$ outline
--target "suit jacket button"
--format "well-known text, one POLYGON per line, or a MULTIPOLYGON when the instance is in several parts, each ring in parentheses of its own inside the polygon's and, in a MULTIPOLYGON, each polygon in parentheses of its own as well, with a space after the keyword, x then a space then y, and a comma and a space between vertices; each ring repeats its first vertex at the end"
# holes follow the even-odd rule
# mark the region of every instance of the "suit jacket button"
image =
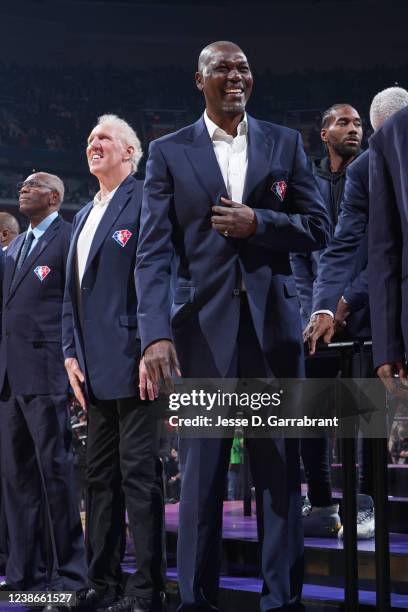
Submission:
POLYGON ((234 289, 233 292, 233 296, 238 297, 239 297, 240 293, 240 289, 234 289))

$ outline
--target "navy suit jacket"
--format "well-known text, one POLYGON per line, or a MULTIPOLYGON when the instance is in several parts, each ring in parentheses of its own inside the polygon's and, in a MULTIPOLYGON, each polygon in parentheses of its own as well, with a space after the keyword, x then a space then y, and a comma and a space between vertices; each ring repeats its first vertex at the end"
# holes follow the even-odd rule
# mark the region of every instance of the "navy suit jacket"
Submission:
MULTIPOLYGON (((2 309, 3 295, 3 287, 4 271, 5 257, 5 253, 1 247, 0 248, 0 304, 2 309)), ((1 340, 1 325, 0 327, 0 342, 1 340)))
POLYGON ((15 268, 26 234, 20 234, 10 245, 5 254, 3 290, 2 339, 0 353, 0 388, 4 387, 6 372, 13 395, 63 394, 68 392, 68 381, 64 366, 61 342, 61 318, 65 280, 65 269, 69 246, 71 226, 59 216, 50 225, 26 259, 18 275, 17 281, 11 292, 11 285, 15 268))
POLYGON ((343 295, 350 306, 351 313, 347 320, 347 326, 346 330, 351 336, 366 337, 371 336, 368 297, 368 225, 369 203, 369 153, 367 149, 347 169, 344 195, 341 204, 340 213, 334 235, 327 248, 321 256, 317 278, 314 284, 312 312, 327 309, 335 313, 339 299, 343 295))
POLYGON ((137 261, 136 279, 139 302, 138 317, 143 351, 151 343, 161 338, 174 338, 183 376, 206 376, 207 371, 215 371, 224 377, 231 363, 238 331, 240 304, 237 294, 243 279, 258 340, 271 369, 277 376, 296 376, 304 373, 298 298, 289 260, 289 251, 321 249, 325 244, 327 233, 327 218, 321 197, 307 163, 300 136, 297 132, 280 126, 256 120, 248 116, 248 164, 243 202, 254 208, 258 223, 256 233, 248 239, 232 239, 218 234, 211 226, 211 207, 228 195, 204 120, 200 118, 196 123, 151 143, 147 163, 137 261), (278 183, 286 185, 286 193, 278 192, 278 183))
POLYGON ((140 357, 140 341, 137 334, 137 306, 134 273, 142 193, 142 183, 130 175, 119 186, 100 222, 92 242, 81 286, 77 288, 76 257, 78 237, 93 206, 93 202, 88 203, 74 218, 71 245, 68 257, 63 319, 63 348, 65 358, 74 357, 78 359, 80 366, 86 377, 88 389, 100 400, 116 399, 135 396, 138 392, 138 368, 140 357), (79 289, 81 306, 77 303, 79 289))
POLYGON ((369 232, 369 288, 374 361, 375 366, 405 360, 408 344, 408 156, 408 108, 400 111, 385 122, 382 127, 370 138, 370 209, 369 232))

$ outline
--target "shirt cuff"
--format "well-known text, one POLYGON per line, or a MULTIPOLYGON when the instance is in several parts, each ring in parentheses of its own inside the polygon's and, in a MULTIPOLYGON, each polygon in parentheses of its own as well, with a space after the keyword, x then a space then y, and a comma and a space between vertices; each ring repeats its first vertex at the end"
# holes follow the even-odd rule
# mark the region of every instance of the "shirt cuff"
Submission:
POLYGON ((331 310, 325 309, 321 309, 323 310, 318 310, 312 313, 311 318, 311 319, 317 315, 320 314, 326 314, 330 316, 334 319, 334 314, 331 310))

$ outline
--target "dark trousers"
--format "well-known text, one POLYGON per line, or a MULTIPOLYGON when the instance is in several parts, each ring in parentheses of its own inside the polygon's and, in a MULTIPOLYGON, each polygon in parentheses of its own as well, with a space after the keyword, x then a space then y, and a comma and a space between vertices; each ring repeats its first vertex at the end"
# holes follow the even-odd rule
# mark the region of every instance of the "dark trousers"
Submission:
MULTIPOLYGON (((303 527, 301 519, 301 506, 299 464, 299 446, 297 440, 269 439, 253 439, 246 440, 249 453, 252 474, 256 489, 258 534, 261 553, 261 570, 264 581, 261 602, 261 612, 282 608, 286 604, 295 604, 300 600, 303 580, 303 527)), ((179 445, 181 471, 183 475, 180 506, 178 548, 178 565, 179 585, 182 601, 180 611, 216 609, 221 556, 222 518, 223 503, 232 439, 197 439, 181 438, 179 445)), ((269 375, 253 326, 247 302, 244 298, 241 303, 240 326, 234 359, 227 377, 255 378, 269 375)), ((205 368, 204 363, 200 375, 210 378, 220 377, 219 373, 205 368)))
POLYGON ((164 549, 164 516, 162 466, 158 456, 158 416, 154 405, 133 397, 123 399, 104 401, 96 400, 95 404, 90 406, 88 412, 87 467, 87 547, 89 584, 97 589, 119 595, 122 589, 121 563, 123 548, 123 537, 125 526, 125 506, 127 511, 134 545, 136 570, 129 578, 126 584, 126 594, 150 598, 156 592, 164 589, 165 572, 164 549))
MULTIPOLYGON (((328 438, 303 438, 301 442, 301 454, 305 472, 306 481, 308 485, 308 496, 313 506, 329 506, 332 502, 331 478, 330 469, 330 443, 328 438)), ((371 438, 358 438, 359 492, 373 496, 373 454, 371 438)), ((310 378, 335 378, 339 372, 339 362, 337 358, 326 355, 327 356, 310 358, 306 360, 306 375, 310 378)), ((353 355, 352 370, 353 376, 357 378, 368 378, 373 376, 373 369, 371 349, 365 346, 361 354, 353 355)))
MULTIPOLYGON (((4 494, 2 491, 2 480, 0 476, 0 575, 3 575, 5 572, 7 556, 7 525, 5 513, 4 508, 4 500, 3 502, 4 494)), ((0 452, 0 474, 1 476, 1 450, 0 452)))
MULTIPOLYGON (((301 439, 301 455, 305 473, 305 477, 308 487, 308 496, 312 506, 322 507, 332 505, 332 496, 330 450, 330 443, 328 437, 318 437, 316 438, 305 438, 301 439)), ((306 378, 334 378, 338 375, 339 369, 339 362, 337 357, 331 356, 326 354, 323 356, 310 357, 306 359, 306 378)), ((327 402, 331 401, 330 396, 327 396, 327 402)))
POLYGON ((41 590, 48 585, 56 589, 76 590, 84 585, 86 570, 82 529, 73 484, 73 458, 71 450, 71 434, 69 424, 67 396, 11 396, 6 401, 2 401, 0 407, 1 441, 2 456, 1 461, 5 513, 8 529, 9 554, 6 569, 6 578, 9 583, 20 590, 32 589, 41 590))

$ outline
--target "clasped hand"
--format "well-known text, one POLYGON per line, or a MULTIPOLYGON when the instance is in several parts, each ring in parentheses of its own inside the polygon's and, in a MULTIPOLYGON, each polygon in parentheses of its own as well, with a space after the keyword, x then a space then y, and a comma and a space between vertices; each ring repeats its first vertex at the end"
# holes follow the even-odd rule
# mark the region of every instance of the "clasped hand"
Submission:
POLYGON ((235 202, 226 198, 221 197, 221 201, 224 205, 216 205, 212 207, 213 214, 211 218, 212 227, 222 236, 234 238, 247 238, 255 233, 257 225, 257 220, 254 210, 245 204, 235 202))

